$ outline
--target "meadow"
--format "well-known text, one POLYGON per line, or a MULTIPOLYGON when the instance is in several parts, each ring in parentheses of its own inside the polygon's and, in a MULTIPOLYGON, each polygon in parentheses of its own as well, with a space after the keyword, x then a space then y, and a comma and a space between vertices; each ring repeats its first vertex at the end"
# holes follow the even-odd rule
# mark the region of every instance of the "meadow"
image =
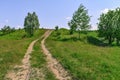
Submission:
POLYGON ((21 64, 21 61, 29 45, 32 41, 41 37, 41 35, 46 31, 41 29, 36 31, 33 37, 27 37, 25 31, 21 29, 22 30, 17 30, 14 32, 6 35, 0 36, 0 80, 3 80, 7 71, 11 70, 15 65, 17 65, 21 64))
POLYGON ((119 80, 120 76, 120 47, 118 46, 112 45, 114 46, 108 46, 107 43, 97 36, 97 31, 90 31, 86 33, 81 32, 80 37, 81 37, 79 41, 78 39, 78 35, 76 31, 73 35, 69 35, 69 31, 65 29, 61 29, 57 31, 54 31, 49 37, 46 42, 46 45, 47 47, 50 51, 53 56, 53 57, 57 58, 57 59, 63 66, 71 75, 73 79, 74 80, 119 80))

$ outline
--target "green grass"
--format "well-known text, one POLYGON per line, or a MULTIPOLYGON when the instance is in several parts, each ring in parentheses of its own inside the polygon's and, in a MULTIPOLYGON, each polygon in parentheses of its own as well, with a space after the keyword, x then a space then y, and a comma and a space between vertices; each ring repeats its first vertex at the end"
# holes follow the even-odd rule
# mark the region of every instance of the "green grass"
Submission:
POLYGON ((4 78, 6 73, 7 73, 7 71, 12 69, 12 67, 18 64, 20 64, 23 57, 26 51, 28 46, 32 40, 39 38, 45 31, 46 30, 40 30, 36 31, 34 36, 30 38, 24 37, 23 37, 25 34, 24 30, 18 30, 14 32, 3 36, 0 36, 0 80, 4 80, 2 79, 4 78))
MULTIPOLYGON (((34 46, 34 50, 31 55, 31 67, 33 68, 32 71, 32 78, 31 76, 30 80, 41 80, 41 79, 42 78, 42 79, 43 80, 43 79, 46 80, 56 80, 55 77, 51 72, 52 71, 49 71, 48 67, 47 69, 47 64, 45 58, 45 56, 42 52, 40 44, 42 44, 40 42, 42 41, 40 40, 37 42, 36 42, 34 46), (33 69, 41 70, 40 73, 34 73, 35 70, 33 69), (45 77, 39 77, 41 72, 42 74, 43 73, 44 76, 45 77)), ((42 75, 41 74, 41 76, 42 76, 42 75)))
POLYGON ((46 44, 48 48, 54 57, 58 59, 65 69, 69 71, 73 78, 73 80, 119 80, 120 76, 120 48, 116 46, 106 46, 104 42, 103 42, 97 37, 97 33, 95 32, 88 32, 87 37, 83 34, 81 32, 81 39, 79 40, 74 41, 71 37, 76 37, 79 35, 76 33, 73 35, 68 35, 68 31, 66 30, 64 31, 60 31, 61 33, 60 37, 58 38, 55 37, 55 32, 53 32, 51 36, 47 39, 46 44))

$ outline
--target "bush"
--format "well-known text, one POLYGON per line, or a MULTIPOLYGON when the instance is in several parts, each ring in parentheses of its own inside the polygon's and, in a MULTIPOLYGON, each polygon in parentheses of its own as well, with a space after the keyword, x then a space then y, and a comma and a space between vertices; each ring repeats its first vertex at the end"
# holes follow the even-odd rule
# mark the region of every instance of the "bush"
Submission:
POLYGON ((1 33, 3 34, 0 35, 4 35, 9 34, 13 32, 15 32, 15 28, 10 28, 10 26, 6 26, 6 25, 1 29, 1 33))

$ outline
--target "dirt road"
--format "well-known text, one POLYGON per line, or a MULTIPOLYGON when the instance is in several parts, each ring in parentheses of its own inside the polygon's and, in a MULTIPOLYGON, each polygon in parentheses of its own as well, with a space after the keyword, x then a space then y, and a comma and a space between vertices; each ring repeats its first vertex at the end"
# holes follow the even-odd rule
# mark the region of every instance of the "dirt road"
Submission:
MULTIPOLYGON (((49 52, 45 45, 45 41, 51 33, 52 31, 53 30, 48 30, 44 35, 44 37, 42 41, 41 40, 41 45, 43 52, 46 56, 47 64, 48 62, 48 67, 54 74, 58 80, 71 80, 71 78, 68 73, 56 59, 52 57, 51 53, 49 52)), ((54 44, 53 43, 53 45, 54 45, 54 44)))
POLYGON ((5 79, 8 80, 29 80, 30 68, 30 54, 32 53, 33 47, 36 41, 37 43, 38 40, 39 39, 35 40, 34 40, 29 46, 27 50, 23 59, 22 60, 22 65, 16 65, 12 71, 8 72, 8 74, 7 74, 5 79))
MULTIPOLYGON (((29 46, 22 61, 22 65, 19 65, 15 66, 13 70, 8 72, 8 74, 6 76, 5 80, 29 80, 30 76, 31 69, 30 62, 30 57, 31 57, 30 55, 32 52, 34 44, 40 39, 36 39, 38 40, 34 40, 29 46)), ((41 45, 43 52, 46 56, 46 60, 48 64, 47 65, 48 68, 53 72, 56 77, 56 79, 61 80, 71 80, 71 78, 68 73, 62 66, 63 65, 59 64, 59 62, 54 58, 52 56, 48 50, 45 46, 45 41, 50 34, 51 34, 52 30, 47 30, 41 38, 43 38, 41 42, 41 45)))

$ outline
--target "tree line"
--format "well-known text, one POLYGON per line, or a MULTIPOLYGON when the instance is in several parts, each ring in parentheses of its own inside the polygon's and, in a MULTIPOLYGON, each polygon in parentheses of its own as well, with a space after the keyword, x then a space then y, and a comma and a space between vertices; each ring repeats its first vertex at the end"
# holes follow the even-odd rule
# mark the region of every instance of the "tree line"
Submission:
MULTIPOLYGON (((119 45, 120 43, 120 8, 116 8, 115 10, 110 10, 106 13, 102 13, 100 16, 98 20, 99 20, 98 27, 98 36, 101 37, 102 37, 106 40, 108 40, 108 44, 112 45, 111 44, 115 41, 116 41, 116 44, 119 45)), ((77 10, 77 11, 74 12, 72 17, 71 21, 68 22, 68 24, 70 28, 70 34, 72 34, 76 31, 78 32, 79 36, 80 39, 80 32, 83 31, 88 31, 91 27, 90 23, 89 25, 90 20, 90 16, 88 15, 88 11, 85 6, 81 4, 77 10)))
POLYGON ((1 31, 2 33, 0 35, 5 35, 10 33, 15 32, 15 28, 10 28, 12 27, 8 26, 5 25, 2 29, 1 27, 1 31))
MULTIPOLYGON (((110 10, 106 13, 102 13, 100 16, 98 25, 98 29, 99 37, 104 37, 105 40, 108 40, 108 43, 111 44, 115 41, 116 41, 116 44, 119 45, 120 39, 120 8, 116 8, 115 10, 110 10)), ((68 24, 70 28, 69 33, 70 31, 70 35, 74 33, 74 32, 78 32, 79 36, 78 37, 80 40, 80 35, 81 31, 87 31, 91 28, 90 21, 91 16, 88 15, 88 9, 85 9, 87 8, 83 5, 81 3, 77 10, 73 13, 72 19, 68 22, 68 24)), ((24 20, 24 29, 28 36, 33 36, 35 31, 38 29, 39 29, 40 24, 39 21, 37 14, 34 12, 32 13, 28 13, 24 20)), ((8 26, 3 26, 5 27, 0 30, 3 31, 4 34, 9 34, 9 33, 14 31, 14 27, 13 29, 8 26)), ((58 26, 55 27, 57 32, 58 29, 58 26)))

